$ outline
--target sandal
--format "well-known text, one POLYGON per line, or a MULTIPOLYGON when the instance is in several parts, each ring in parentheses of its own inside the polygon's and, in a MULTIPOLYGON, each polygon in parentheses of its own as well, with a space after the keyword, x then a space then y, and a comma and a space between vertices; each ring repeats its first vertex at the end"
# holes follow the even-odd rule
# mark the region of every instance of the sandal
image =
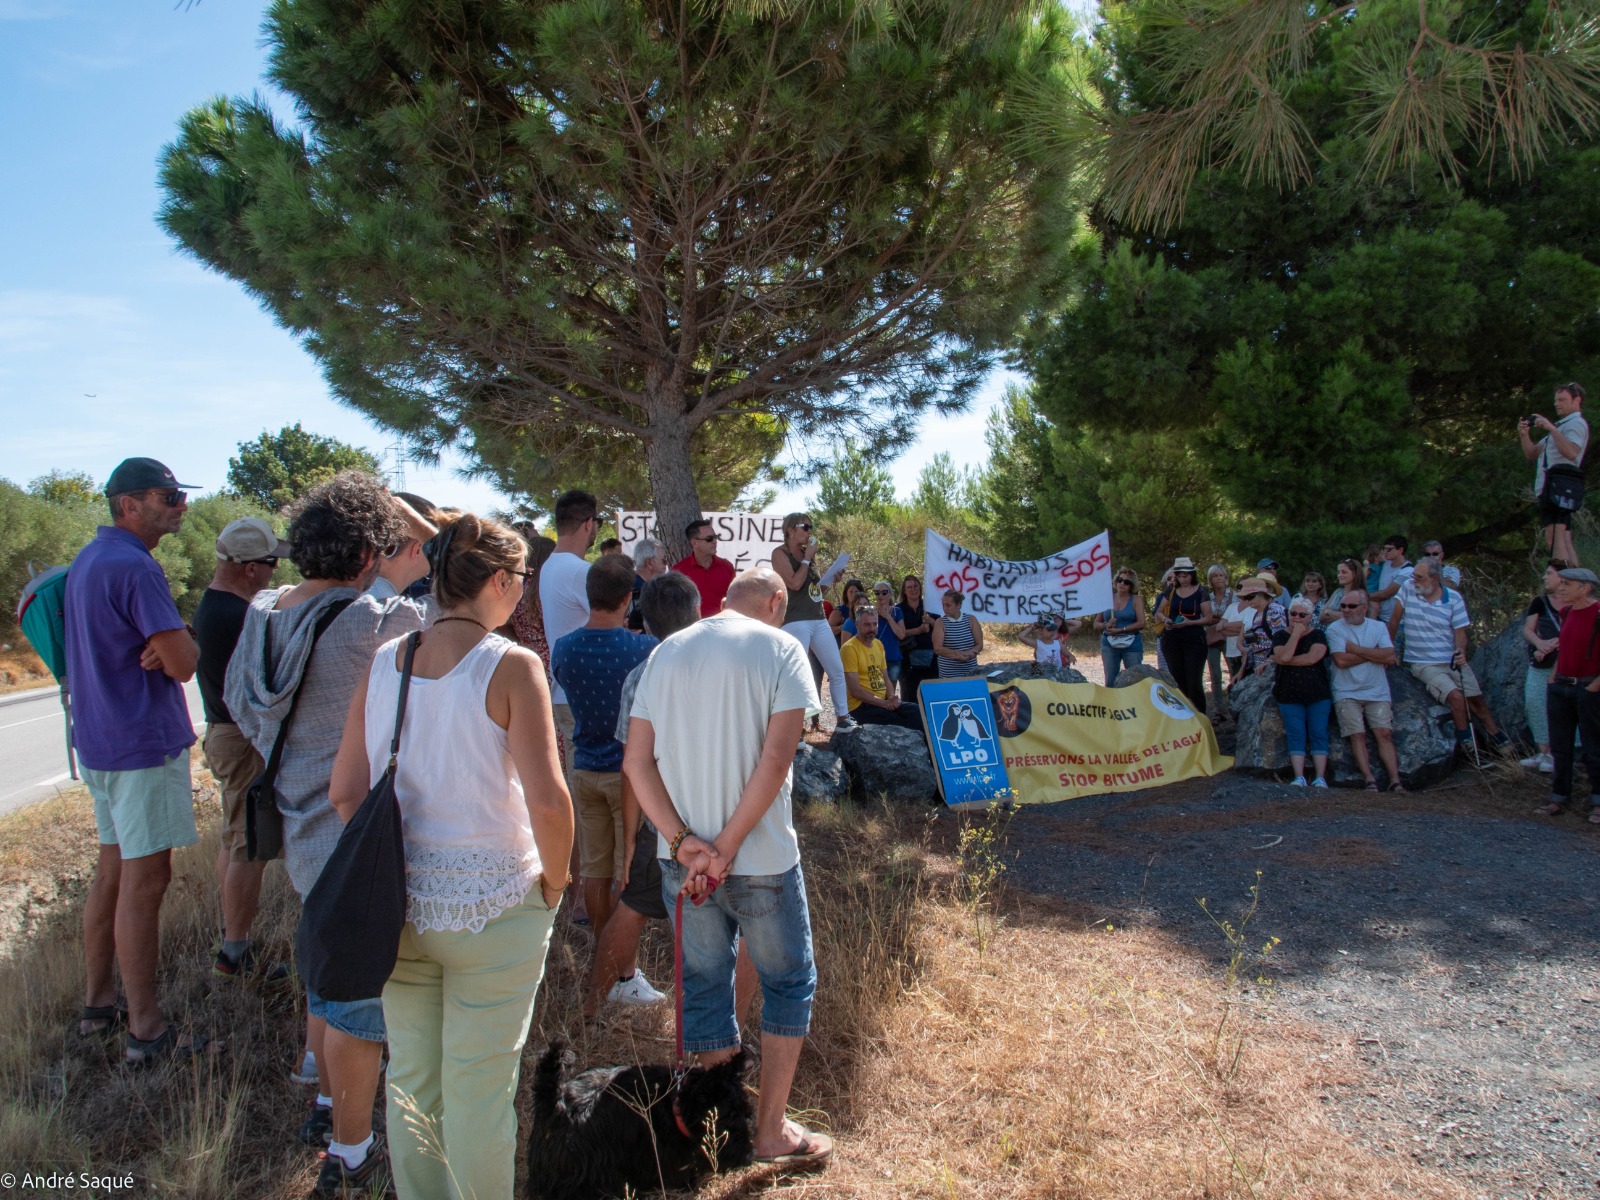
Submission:
POLYGON ((179 1044, 176 1026, 169 1023, 164 1031, 154 1039, 139 1039, 130 1032, 127 1037, 124 1058, 126 1065, 133 1067, 150 1066, 164 1061, 193 1060, 203 1058, 210 1059, 220 1055, 224 1047, 224 1042, 206 1038, 192 1039, 186 1044, 179 1044))
POLYGON ((116 1032, 120 1028, 126 1027, 128 1020, 128 1010, 124 999, 119 996, 113 1004, 102 1006, 83 1006, 80 1011, 78 1033, 79 1037, 89 1037, 116 1032), (93 1028, 84 1029, 85 1023, 93 1023, 93 1028))
POLYGON ((1365 784, 1364 790, 1368 792, 1379 792, 1379 787, 1375 779, 1368 779, 1365 784))
POLYGON ((756 1163, 794 1170, 814 1169, 825 1165, 831 1156, 833 1149, 833 1142, 830 1136, 808 1130, 803 1126, 796 1125, 800 1135, 800 1144, 794 1151, 770 1157, 756 1157, 756 1163))
POLYGON ((1388 791, 1392 793, 1407 793, 1407 789, 1398 781, 1393 783, 1389 786, 1388 791))
POLYGON ((1565 804, 1552 801, 1540 806, 1534 810, 1534 815, 1542 815, 1548 817, 1554 817, 1562 814, 1565 809, 1565 804))
POLYGON ((1600 825, 1600 807, 1590 811, 1587 818, 1588 823, 1596 825, 1600 825))

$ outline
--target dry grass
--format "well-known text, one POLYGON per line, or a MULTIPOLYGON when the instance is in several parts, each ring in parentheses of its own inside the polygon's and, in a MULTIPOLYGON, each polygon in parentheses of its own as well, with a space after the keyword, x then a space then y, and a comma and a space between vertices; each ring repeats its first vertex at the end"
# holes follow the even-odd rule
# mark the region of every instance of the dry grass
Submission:
MULTIPOLYGON (((1068 907, 999 891, 981 951, 957 872, 958 817, 900 811, 814 808, 801 821, 821 982, 813 1029, 792 1100, 804 1117, 839 1136, 838 1162, 822 1176, 779 1180, 756 1168, 716 1180, 705 1192, 717 1200, 765 1194, 865 1198, 1040 1198, 1453 1197, 1465 1194, 1439 1177, 1359 1149, 1331 1128, 1320 1101, 1330 1084, 1361 1072, 1352 1050, 1226 989, 1212 970, 1160 934, 1089 925, 1068 907)), ((23 945, 1 967, 0 1166, 130 1168, 157 1193, 207 1198, 304 1196, 316 1164, 292 1139, 307 1094, 285 1078, 297 1056, 303 1011, 295 997, 213 986, 205 968, 217 915, 210 870, 216 807, 207 776, 197 770, 197 808, 209 828, 201 846, 182 852, 166 915, 164 1002, 182 1021, 229 1038, 228 1059, 213 1068, 129 1072, 116 1065, 117 1043, 64 1034, 81 1000, 76 904, 94 847, 86 800, 77 792, 0 823, 0 883, 40 888, 54 900, 33 906, 23 945)), ((562 919, 556 931, 526 1056, 530 1062, 556 1034, 571 1040, 584 1064, 671 1058, 671 1012, 621 1011, 597 1031, 584 1031, 576 1013, 591 938, 562 919)), ((259 932, 269 953, 287 954, 294 915, 289 891, 274 868, 259 932)), ((670 941, 653 929, 642 962, 652 979, 670 979, 670 941)))
POLYGON ((0 646, 0 694, 37 687, 55 682, 42 661, 19 636, 15 644, 8 646, 0 646))

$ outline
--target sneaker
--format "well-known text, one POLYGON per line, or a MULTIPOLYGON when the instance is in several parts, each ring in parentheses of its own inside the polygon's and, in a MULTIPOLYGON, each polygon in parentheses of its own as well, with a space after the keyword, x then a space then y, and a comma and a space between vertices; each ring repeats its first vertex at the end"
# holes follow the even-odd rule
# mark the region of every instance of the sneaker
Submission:
POLYGON ((851 716, 847 714, 836 717, 836 730, 849 730, 859 728, 859 723, 851 716))
POLYGON ((267 984, 279 983, 288 979, 290 973, 288 965, 283 963, 264 965, 256 957, 253 946, 248 946, 239 960, 235 961, 222 950, 218 949, 212 968, 213 975, 223 978, 241 978, 267 984))
POLYGON ((304 1054, 300 1066, 290 1074, 289 1078, 292 1083, 300 1085, 316 1086, 320 1084, 319 1072, 314 1054, 308 1051, 304 1054))
POLYGON ((360 1166, 350 1169, 339 1156, 329 1153, 323 1160, 316 1184, 312 1193, 312 1197, 361 1197, 384 1194, 390 1189, 391 1177, 383 1135, 375 1133, 367 1154, 360 1166))
POLYGON ((1290 781, 1290 786, 1303 788, 1307 786, 1307 780, 1302 776, 1297 776, 1290 781))
POLYGON ((1553 754, 1542 754, 1538 756, 1539 760, 1538 769, 1541 773, 1553 774, 1554 764, 1553 754))
POLYGON ((609 991, 607 1000, 625 1005, 642 1007, 664 1002, 668 997, 653 987, 637 967, 630 978, 616 982, 609 991))
POLYGON ((1519 766, 1524 768, 1537 770, 1541 769, 1541 765, 1546 756, 1537 752, 1530 756, 1519 760, 1519 766))
POLYGON ((305 1145, 320 1150, 325 1148, 332 1140, 333 1116, 333 1108, 318 1105, 313 1101, 309 1115, 303 1122, 298 1133, 298 1140, 305 1145))
POLYGON ((1325 779, 1319 776, 1311 781, 1311 787, 1315 788, 1328 789, 1329 785, 1325 779))
POLYGON ((1486 770, 1496 765, 1491 757, 1480 750, 1474 748, 1469 742, 1458 742, 1457 747, 1459 756, 1467 763, 1481 770, 1486 770))

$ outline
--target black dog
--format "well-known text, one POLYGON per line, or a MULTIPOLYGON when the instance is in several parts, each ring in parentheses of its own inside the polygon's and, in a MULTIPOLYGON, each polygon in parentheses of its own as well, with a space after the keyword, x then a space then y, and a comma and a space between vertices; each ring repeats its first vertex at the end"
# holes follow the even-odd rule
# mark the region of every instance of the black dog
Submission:
POLYGON ((749 1061, 742 1047, 729 1062, 710 1068, 692 1067, 676 1082, 674 1070, 665 1066, 619 1066, 590 1069, 563 1082, 563 1071, 574 1058, 557 1040, 539 1061, 533 1084, 533 1125, 528 1138, 528 1200, 596 1200, 622 1196, 626 1187, 639 1196, 694 1187, 707 1174, 749 1164, 753 1157, 754 1112, 743 1081, 749 1061))

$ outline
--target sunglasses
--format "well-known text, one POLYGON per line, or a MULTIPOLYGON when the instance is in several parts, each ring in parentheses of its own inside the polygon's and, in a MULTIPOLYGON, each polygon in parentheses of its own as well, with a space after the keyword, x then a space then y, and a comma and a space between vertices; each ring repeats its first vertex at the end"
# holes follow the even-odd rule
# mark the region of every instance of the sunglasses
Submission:
POLYGON ((254 560, 250 560, 250 564, 263 564, 275 569, 280 559, 276 556, 266 556, 254 560))
POLYGON ((159 496, 167 507, 176 507, 186 502, 187 498, 187 492, 182 490, 166 490, 158 491, 154 489, 145 489, 140 495, 147 496, 154 494, 159 496))
POLYGON ((714 534, 711 534, 698 537, 692 540, 703 542, 714 543, 719 542, 719 536, 714 534))
POLYGON ((812 524, 808 523, 798 523, 792 527, 809 533, 813 528, 812 524))
POLYGON ((508 574, 519 577, 526 582, 532 581, 536 574, 535 570, 529 569, 520 570, 511 568, 503 568, 508 574))
POLYGON ((893 594, 890 589, 874 589, 874 594, 880 596, 889 596, 893 594))
POLYGON ((1352 603, 1341 603, 1340 608, 1347 611, 1353 611, 1366 608, 1367 604, 1364 602, 1356 602, 1352 603))

